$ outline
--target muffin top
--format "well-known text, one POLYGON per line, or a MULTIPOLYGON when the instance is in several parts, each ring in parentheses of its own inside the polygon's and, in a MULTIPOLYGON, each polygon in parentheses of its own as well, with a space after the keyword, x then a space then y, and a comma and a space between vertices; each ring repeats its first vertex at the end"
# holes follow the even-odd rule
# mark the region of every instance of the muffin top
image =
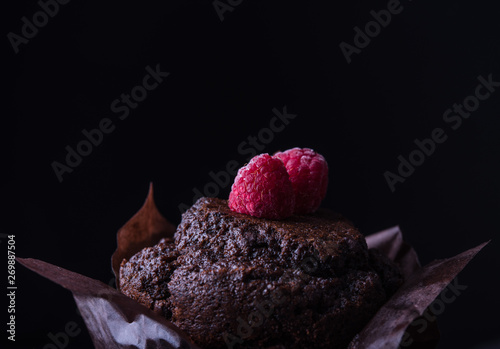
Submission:
POLYGON ((310 259, 314 259, 318 264, 315 273, 324 276, 342 275, 349 269, 362 269, 367 267, 368 249, 363 235, 345 218, 339 214, 328 210, 320 209, 316 213, 307 215, 295 215, 283 220, 272 220, 254 217, 234 212, 229 209, 226 200, 215 198, 201 198, 184 214, 175 234, 175 243, 180 254, 195 250, 205 250, 214 261, 226 258, 250 259, 255 263, 271 263, 282 268, 299 268, 310 259))
POLYGON ((368 249, 364 238, 350 222, 339 214, 326 210, 319 210, 313 214, 292 216, 283 220, 272 220, 236 213, 230 210, 226 200, 214 198, 201 198, 184 214, 173 239, 162 239, 156 246, 143 249, 129 260, 123 260, 120 271, 120 285, 123 293, 163 315, 187 333, 196 343, 205 348, 223 348, 235 342, 238 348, 261 348, 280 344, 287 348, 344 348, 352 338, 367 322, 400 284, 403 279, 395 265, 379 253, 368 249), (255 319, 261 313, 258 327, 255 319))

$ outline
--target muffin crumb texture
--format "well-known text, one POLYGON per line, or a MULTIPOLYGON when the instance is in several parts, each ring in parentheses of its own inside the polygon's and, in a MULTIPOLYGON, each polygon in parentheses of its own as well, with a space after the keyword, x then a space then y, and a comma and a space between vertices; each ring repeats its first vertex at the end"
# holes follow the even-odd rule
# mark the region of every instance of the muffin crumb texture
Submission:
POLYGON ((120 271, 120 288, 124 294, 162 315, 183 330, 202 348, 346 348, 352 339, 402 283, 402 277, 396 266, 378 251, 368 249, 364 238, 350 222, 338 214, 322 209, 313 214, 293 216, 284 220, 271 220, 253 217, 231 211, 226 200, 214 198, 201 198, 184 214, 173 239, 164 238, 155 246, 145 248, 129 259, 122 261, 120 271))

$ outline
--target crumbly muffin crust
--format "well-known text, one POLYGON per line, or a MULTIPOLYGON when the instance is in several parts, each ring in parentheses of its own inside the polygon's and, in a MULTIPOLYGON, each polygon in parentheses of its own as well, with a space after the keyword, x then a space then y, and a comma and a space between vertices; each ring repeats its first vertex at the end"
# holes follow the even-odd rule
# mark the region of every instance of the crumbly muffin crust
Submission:
POLYGON ((323 209, 311 215, 293 216, 284 220, 267 220, 233 212, 228 208, 227 201, 214 198, 201 198, 184 214, 173 239, 162 239, 156 246, 143 249, 129 260, 122 262, 120 272, 120 286, 123 293, 161 314, 185 331, 202 348, 260 348, 281 345, 286 348, 345 348, 353 337, 367 322, 402 282, 401 274, 389 260, 376 251, 368 250, 365 239, 349 221, 338 214, 323 209))

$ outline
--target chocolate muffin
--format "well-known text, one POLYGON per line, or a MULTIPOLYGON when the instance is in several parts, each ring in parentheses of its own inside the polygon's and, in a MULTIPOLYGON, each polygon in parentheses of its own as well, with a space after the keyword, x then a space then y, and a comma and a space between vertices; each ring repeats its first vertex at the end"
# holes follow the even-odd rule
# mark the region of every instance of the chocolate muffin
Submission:
POLYGON ((350 222, 338 214, 322 209, 313 214, 293 216, 284 220, 269 220, 232 212, 228 207, 227 201, 214 198, 201 198, 184 214, 173 239, 162 239, 156 246, 145 248, 128 260, 122 260, 120 272, 120 288, 123 293, 166 317, 183 330, 202 348, 260 348, 278 346, 286 348, 346 348, 348 344, 402 282, 402 276, 395 265, 379 253, 368 249, 364 238, 350 222))

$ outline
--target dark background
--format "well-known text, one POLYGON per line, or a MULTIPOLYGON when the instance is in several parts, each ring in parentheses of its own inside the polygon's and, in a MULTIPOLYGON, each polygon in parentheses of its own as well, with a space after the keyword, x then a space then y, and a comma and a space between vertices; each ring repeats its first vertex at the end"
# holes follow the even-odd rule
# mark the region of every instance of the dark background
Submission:
MULTIPOLYGON (((455 255, 492 238, 492 242, 459 275, 459 283, 469 286, 439 317, 442 339, 439 348, 471 348, 499 340, 499 252, 497 223, 500 189, 499 88, 455 131, 443 119, 444 111, 473 94, 480 75, 500 82, 500 26, 495 5, 486 1, 402 1, 403 10, 348 64, 338 45, 343 41, 353 45, 354 28, 373 20, 369 11, 386 9, 387 1, 361 1, 328 5, 322 2, 244 1, 220 20, 210 1, 129 2, 110 1, 106 3, 75 1, 60 6, 59 11, 16 55, 7 38, 9 32, 20 34, 23 16, 30 18, 41 8, 34 1, 19 1, 2 11, 4 74, 2 145, 3 159, 1 249, 6 256, 6 234, 16 234, 17 256, 37 258, 106 282, 113 282, 109 259, 116 246, 116 231, 141 207, 151 180, 154 184, 156 204, 165 217, 176 225, 180 220, 179 203, 192 204, 193 188, 201 190, 212 180, 207 173, 222 171, 231 159, 243 164, 248 156, 238 151, 238 145, 268 126, 274 108, 298 115, 261 151, 270 153, 296 146, 313 148, 325 156, 330 165, 330 184, 324 206, 344 213, 366 234, 400 224, 406 240, 416 248, 422 263, 455 255), (383 176, 385 171, 397 172, 399 154, 406 158, 415 148, 414 139, 429 138, 433 129, 441 127, 449 137, 392 193, 383 176), (67 144, 74 148, 83 139, 82 130, 94 129, 107 116, 116 127, 61 183, 51 167, 53 161, 64 162, 67 144), (142 82, 147 66, 157 66, 171 74, 123 121, 109 108, 112 101, 142 82)), ((17 348, 42 348, 51 342, 47 334, 61 332, 69 321, 75 321, 83 331, 71 340, 66 348, 93 347, 70 292, 17 265, 17 348)), ((228 197, 229 186, 220 191, 219 197, 228 197)), ((2 341, 8 335, 2 327, 2 341)))

